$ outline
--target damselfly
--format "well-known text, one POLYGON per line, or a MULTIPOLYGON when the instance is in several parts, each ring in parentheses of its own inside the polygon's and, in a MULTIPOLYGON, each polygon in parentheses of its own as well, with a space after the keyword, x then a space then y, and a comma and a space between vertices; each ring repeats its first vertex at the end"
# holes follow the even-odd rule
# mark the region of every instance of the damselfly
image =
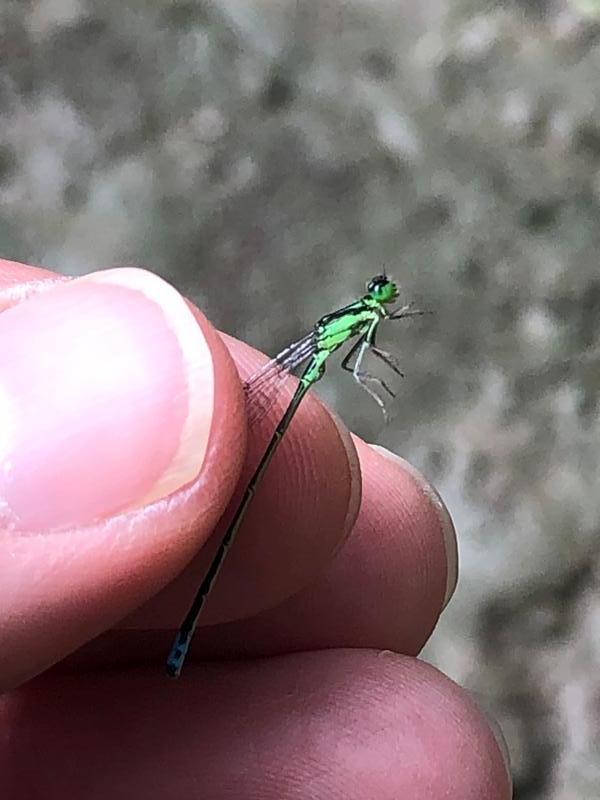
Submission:
POLYGON ((367 284, 367 294, 352 303, 322 317, 308 334, 283 350, 249 379, 245 385, 246 397, 259 400, 249 407, 250 421, 264 413, 276 391, 276 384, 281 377, 305 365, 296 390, 275 431, 247 487, 240 503, 178 632, 167 661, 167 673, 172 677, 179 676, 197 624, 199 616, 243 520, 256 489, 306 393, 324 375, 326 362, 333 353, 352 338, 357 340, 342 361, 342 368, 352 373, 356 381, 368 391, 385 414, 385 404, 376 387, 393 397, 394 393, 384 381, 366 371, 363 365, 365 355, 370 352, 381 360, 395 372, 402 376, 398 363, 392 355, 377 346, 375 339, 381 320, 395 320, 425 313, 407 305, 394 309, 393 305, 399 297, 398 285, 385 275, 376 275, 367 284))

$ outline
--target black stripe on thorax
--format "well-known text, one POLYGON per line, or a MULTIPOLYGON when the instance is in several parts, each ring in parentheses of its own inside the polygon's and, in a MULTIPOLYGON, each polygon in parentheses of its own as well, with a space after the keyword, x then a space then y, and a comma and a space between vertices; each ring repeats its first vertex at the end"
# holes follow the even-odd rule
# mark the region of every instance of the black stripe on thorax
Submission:
POLYGON ((362 299, 361 299, 326 315, 319 319, 315 327, 318 329, 339 318, 350 315, 354 312, 358 314, 365 311, 365 306, 362 299))

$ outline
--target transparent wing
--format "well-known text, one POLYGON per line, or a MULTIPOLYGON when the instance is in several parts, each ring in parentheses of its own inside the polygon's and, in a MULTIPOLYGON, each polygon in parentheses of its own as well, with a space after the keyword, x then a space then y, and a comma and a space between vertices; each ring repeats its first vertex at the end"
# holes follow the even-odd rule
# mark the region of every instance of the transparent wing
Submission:
POLYGON ((265 416, 273 405, 281 387, 288 375, 309 359, 314 353, 316 349, 316 333, 312 330, 310 333, 288 346, 251 376, 243 385, 247 403, 249 424, 254 424, 265 416))

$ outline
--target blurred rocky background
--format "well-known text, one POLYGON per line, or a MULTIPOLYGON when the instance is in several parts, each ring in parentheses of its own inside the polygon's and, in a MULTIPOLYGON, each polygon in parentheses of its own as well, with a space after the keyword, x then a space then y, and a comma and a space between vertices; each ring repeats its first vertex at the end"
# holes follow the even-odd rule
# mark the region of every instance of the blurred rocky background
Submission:
POLYGON ((460 537, 461 583, 425 655, 474 693, 500 722, 509 741, 517 800, 579 800, 600 797, 600 406, 600 7, 592 1, 394 0, 187 0, 4 0, 0 6, 0 254, 73 274, 115 264, 145 264, 197 299, 216 324, 273 354, 325 312, 361 293, 365 280, 383 265, 403 282, 407 296, 436 314, 386 330, 389 347, 399 354, 407 374, 387 428, 371 399, 333 369, 321 392, 354 430, 407 456, 435 481, 455 518, 460 537))

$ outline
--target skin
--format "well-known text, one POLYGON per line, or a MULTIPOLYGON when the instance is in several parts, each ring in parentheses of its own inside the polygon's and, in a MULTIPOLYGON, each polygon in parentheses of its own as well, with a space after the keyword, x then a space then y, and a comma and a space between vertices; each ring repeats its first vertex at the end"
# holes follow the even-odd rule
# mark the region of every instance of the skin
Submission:
MULTIPOLYGON (((265 360, 244 344, 218 334, 197 309, 191 309, 209 350, 214 391, 201 402, 213 404, 201 471, 166 495, 174 471, 157 474, 162 461, 180 464, 179 479, 189 478, 204 423, 181 417, 178 393, 165 393, 165 410, 154 432, 136 439, 138 417, 127 418, 124 432, 137 447, 132 465, 112 461, 115 447, 83 448, 84 463, 69 475, 69 490, 59 511, 47 499, 60 495, 60 484, 46 497, 43 477, 24 473, 40 500, 30 504, 21 487, 7 489, 22 522, 0 528, 0 685, 0 782, 7 800, 38 798, 234 798, 379 798, 507 800, 511 785, 501 748, 474 700, 441 673, 415 658, 436 624, 455 579, 446 553, 454 546, 448 516, 431 489, 410 466, 353 438, 316 398, 307 397, 274 460, 212 596, 199 629, 180 681, 164 678, 163 663, 176 628, 210 556, 212 544, 202 547, 234 505, 281 408, 275 407, 247 438, 244 401, 239 381, 265 360), (186 457, 176 461, 174 444, 164 432, 169 426, 192 432, 186 457)), ((50 348, 48 312, 65 280, 43 270, 0 261, 0 329, 0 341, 14 325, 24 325, 17 343, 31 333, 40 350, 50 348), (11 311, 32 301, 22 319, 11 311)), ((132 308, 132 340, 144 348, 135 326, 156 326, 155 305, 146 313, 119 288, 106 301, 124 319, 132 308)), ((168 331, 150 346, 168 380, 179 380, 168 331)), ((84 341, 93 317, 84 302, 69 304, 68 320, 84 341)), ((82 425, 93 426, 97 391, 80 403, 88 416, 75 427, 87 443, 82 425)), ((157 281, 141 272, 132 278, 142 294, 157 281)), ((116 417, 138 396, 114 396, 116 417)), ((83 299, 106 290, 92 280, 81 289, 83 299)), ((34 395, 41 404, 53 402, 50 387, 34 395)), ((14 365, 0 368, 0 387, 14 365)), ((139 376, 133 371, 122 385, 135 385, 139 376)), ((182 319, 190 312, 182 303, 176 312, 182 319)))

